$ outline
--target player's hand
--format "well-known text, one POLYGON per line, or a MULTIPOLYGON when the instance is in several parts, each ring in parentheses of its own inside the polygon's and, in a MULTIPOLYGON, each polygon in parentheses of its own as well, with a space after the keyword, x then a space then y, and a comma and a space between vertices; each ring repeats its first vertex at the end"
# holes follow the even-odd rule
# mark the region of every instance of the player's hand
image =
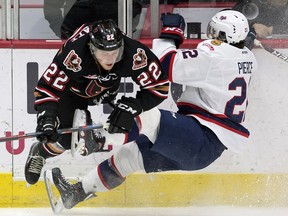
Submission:
POLYGON ((57 133, 57 129, 59 126, 59 120, 57 116, 56 115, 46 111, 43 111, 37 114, 37 125, 36 132, 43 132, 44 134, 36 137, 41 142, 45 143, 50 142, 56 142, 60 140, 60 134, 57 133))
POLYGON ((122 96, 123 97, 119 100, 118 100, 116 105, 114 109, 108 118, 107 124, 108 123, 109 125, 107 131, 112 134, 115 133, 124 133, 128 132, 132 129, 134 122, 134 117, 138 116, 142 111, 142 109, 141 105, 137 99, 130 97, 129 98, 122 96))
POLYGON ((183 17, 180 14, 162 13, 161 18, 161 23, 162 27, 161 32, 159 38, 162 38, 173 39, 177 48, 183 43, 184 39, 185 21, 183 17))
POLYGON ((268 36, 271 36, 273 32, 273 26, 268 27, 268 26, 258 23, 254 23, 256 24, 253 24, 254 29, 255 27, 256 34, 258 38, 264 38, 268 36))

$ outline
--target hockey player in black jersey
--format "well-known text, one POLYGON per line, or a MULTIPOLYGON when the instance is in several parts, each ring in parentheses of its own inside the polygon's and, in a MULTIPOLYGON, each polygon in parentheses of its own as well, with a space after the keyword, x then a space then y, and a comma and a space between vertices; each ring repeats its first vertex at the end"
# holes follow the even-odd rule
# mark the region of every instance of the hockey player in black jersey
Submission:
MULTIPOLYGON (((35 98, 35 108, 37 112, 37 126, 36 131, 44 132, 45 135, 37 137, 38 141, 32 145, 25 165, 25 176, 26 180, 29 184, 33 184, 37 183, 46 159, 52 157, 58 156, 71 147, 71 134, 58 135, 56 128, 67 128, 72 127, 74 113, 75 109, 86 110, 88 123, 92 122, 89 116, 88 105, 97 105, 114 100, 118 92, 121 78, 130 76, 140 89, 137 93, 135 98, 122 96, 122 98, 115 103, 114 109, 108 118, 109 126, 108 133, 122 133, 129 132, 133 126, 134 118, 141 113, 150 109, 160 104, 168 95, 169 84, 168 79, 161 67, 158 59, 149 48, 139 42, 124 35, 112 20, 103 20, 90 24, 83 24, 65 43, 55 56, 52 62, 48 67, 39 80, 34 92, 35 98)), ((105 139, 100 133, 96 134, 92 131, 87 131, 84 136, 86 140, 84 145, 86 149, 84 155, 103 150, 105 139)))

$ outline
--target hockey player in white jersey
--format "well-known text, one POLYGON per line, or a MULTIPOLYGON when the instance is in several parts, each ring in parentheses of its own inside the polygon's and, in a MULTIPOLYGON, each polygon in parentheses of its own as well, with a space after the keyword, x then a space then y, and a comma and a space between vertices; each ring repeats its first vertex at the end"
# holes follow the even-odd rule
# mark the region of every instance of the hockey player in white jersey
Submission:
MULTIPOLYGON (((209 128, 214 132, 222 143, 228 148, 232 150, 238 151, 245 148, 245 144, 249 135, 249 131, 241 125, 245 118, 245 113, 248 102, 248 89, 252 75, 257 69, 257 64, 254 55, 245 45, 245 40, 249 30, 248 24, 244 15, 233 10, 226 10, 216 14, 209 23, 207 29, 207 35, 209 39, 198 44, 197 49, 180 49, 176 50, 172 40, 155 39, 153 45, 153 50, 160 59, 169 72, 169 81, 176 83, 181 84, 186 86, 185 90, 177 102, 178 112, 187 116, 192 116, 198 120, 200 124, 209 128)), ((176 15, 167 15, 170 16, 178 16, 176 15)), ((167 29, 172 29, 168 26, 167 29)))
POLYGON ((252 75, 257 71, 257 63, 254 55, 245 45, 245 40, 249 30, 247 19, 239 12, 227 10, 218 13, 213 17, 208 25, 207 32, 208 39, 200 43, 196 49, 177 49, 183 42, 183 32, 185 28, 185 22, 182 16, 175 14, 163 14, 161 20, 163 25, 159 39, 153 40, 153 50, 160 59, 163 66, 169 74, 169 81, 184 85, 185 90, 177 102, 178 109, 177 113, 155 108, 140 115, 137 122, 138 127, 134 127, 134 135, 138 130, 140 135, 133 141, 124 145, 110 158, 104 161, 75 184, 69 184, 58 168, 52 169, 52 178, 61 195, 65 207, 70 208, 95 193, 111 190, 125 181, 125 177, 136 171, 155 172, 173 170, 186 170, 190 171, 202 169, 208 166, 221 156, 224 150, 229 149, 238 152, 245 148, 250 131, 241 124, 245 118, 245 113, 248 103, 248 91, 252 75))

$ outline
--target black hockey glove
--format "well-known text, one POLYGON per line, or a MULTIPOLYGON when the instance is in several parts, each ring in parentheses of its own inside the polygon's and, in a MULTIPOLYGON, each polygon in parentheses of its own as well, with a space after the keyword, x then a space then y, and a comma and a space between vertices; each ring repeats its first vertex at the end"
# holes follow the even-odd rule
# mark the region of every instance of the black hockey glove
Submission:
POLYGON ((107 124, 108 123, 109 123, 108 132, 112 134, 115 133, 124 133, 128 132, 132 129, 134 122, 134 117, 138 116, 142 111, 142 109, 141 105, 137 99, 130 97, 129 98, 122 96, 123 97, 119 100, 118 100, 116 105, 114 109, 108 118, 107 124))
POLYGON ((175 43, 176 48, 180 48, 178 47, 183 43, 184 39, 185 22, 184 18, 180 15, 179 14, 175 14, 167 13, 168 14, 162 13, 161 17, 161 21, 162 27, 161 32, 159 38, 173 39, 175 42, 175 43))
POLYGON ((59 120, 57 116, 56 115, 46 111, 43 111, 37 114, 37 125, 36 132, 42 132, 45 134, 43 135, 37 136, 37 139, 41 142, 45 143, 50 142, 56 142, 60 140, 60 134, 56 133, 58 132, 56 131, 59 126, 59 120))
POLYGON ((254 27, 251 27, 249 32, 245 40, 245 45, 248 49, 252 50, 252 49, 254 46, 254 42, 256 38, 256 32, 254 27))

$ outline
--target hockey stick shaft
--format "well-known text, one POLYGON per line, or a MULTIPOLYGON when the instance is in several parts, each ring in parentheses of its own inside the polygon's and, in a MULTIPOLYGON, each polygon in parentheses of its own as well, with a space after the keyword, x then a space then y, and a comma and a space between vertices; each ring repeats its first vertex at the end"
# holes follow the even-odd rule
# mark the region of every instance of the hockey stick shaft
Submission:
MULTIPOLYGON (((91 125, 75 127, 62 129, 58 129, 57 132, 60 134, 66 134, 79 131, 85 131, 90 130, 103 128, 103 125, 101 124, 97 124, 95 125, 91 125)), ((0 142, 12 141, 13 140, 24 139, 36 137, 45 134, 42 132, 35 132, 33 133, 28 133, 21 135, 13 135, 9 137, 0 137, 0 142)))
POLYGON ((266 45, 263 45, 260 41, 255 39, 254 43, 257 47, 258 46, 267 51, 273 55, 281 59, 286 62, 288 62, 288 56, 266 45))

